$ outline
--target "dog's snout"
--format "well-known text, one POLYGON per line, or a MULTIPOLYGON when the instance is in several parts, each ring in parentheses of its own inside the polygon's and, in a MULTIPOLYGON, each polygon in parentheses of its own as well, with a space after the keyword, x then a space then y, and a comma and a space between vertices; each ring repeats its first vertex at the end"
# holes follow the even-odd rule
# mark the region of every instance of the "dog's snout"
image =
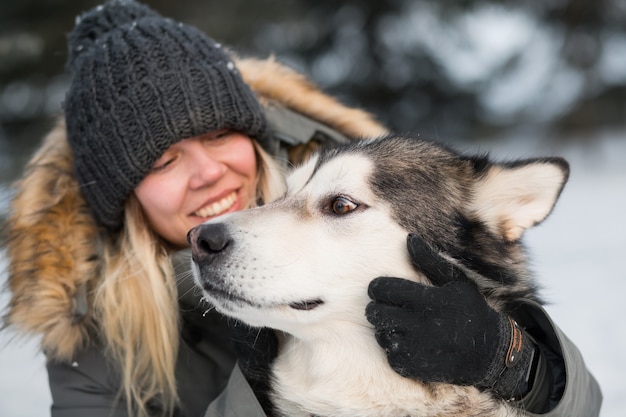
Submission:
POLYGON ((187 236, 188 241, 191 247, 193 260, 197 263, 203 263, 210 262, 215 255, 221 253, 231 244, 232 240, 227 228, 223 223, 217 223, 215 224, 204 224, 197 226, 190 230, 187 236))

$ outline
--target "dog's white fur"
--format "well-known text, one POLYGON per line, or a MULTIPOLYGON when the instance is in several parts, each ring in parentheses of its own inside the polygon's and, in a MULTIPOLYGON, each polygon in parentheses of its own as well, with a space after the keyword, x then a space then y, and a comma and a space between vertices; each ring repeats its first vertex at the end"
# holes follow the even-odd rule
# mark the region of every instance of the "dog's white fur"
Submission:
POLYGON ((242 251, 238 254, 249 269, 256 269, 257 274, 242 276, 243 290, 264 306, 260 309, 246 306, 226 307, 226 312, 254 326, 266 326, 282 330, 288 334, 273 368, 276 382, 274 386, 277 408, 286 416, 309 416, 308 409, 322 416, 409 415, 417 410, 402 405, 425 402, 415 382, 401 377, 390 368, 382 351, 372 336, 372 329, 363 316, 367 302, 367 278, 387 275, 420 278, 410 264, 406 251, 406 231, 393 222, 383 204, 371 204, 374 197, 363 182, 371 169, 369 161, 353 155, 349 160, 334 160, 317 173, 315 182, 306 183, 316 160, 311 161, 288 180, 289 197, 242 217, 237 215, 233 239, 244 239, 251 252, 242 251), (356 197, 370 208, 352 219, 320 215, 324 198, 334 194, 356 197), (324 299, 324 306, 311 310, 293 310, 289 303, 318 299, 324 299), (396 404, 380 408, 375 397, 393 398, 396 404), (377 257, 376 267, 372 268, 371 256, 377 257), (342 164, 349 164, 350 170, 343 169, 342 164), (363 362, 371 365, 363 368, 363 362), (381 244, 384 235, 386 243, 381 244))
MULTIPOLYGON (((270 327, 281 331, 283 336, 280 353, 273 366, 273 400, 281 414, 287 416, 458 416, 514 416, 521 412, 477 389, 446 384, 427 384, 401 377, 389 367, 385 355, 373 336, 373 330, 363 314, 368 301, 367 288, 370 279, 379 276, 401 277, 428 283, 411 265, 406 248, 406 239, 408 232, 395 221, 390 204, 381 200, 373 193, 367 180, 374 169, 373 161, 358 153, 348 153, 327 161, 318 168, 315 157, 288 177, 288 192, 281 199, 260 208, 226 215, 210 222, 225 224, 235 245, 232 253, 211 263, 210 274, 219 278, 221 289, 227 296, 205 291, 206 297, 220 311, 254 326, 270 327), (345 215, 334 214, 331 209, 336 196, 342 196, 357 204, 357 208, 345 215), (293 308, 294 303, 314 302, 322 299, 323 304, 307 310, 293 308)), ((508 239, 517 240, 523 230, 542 220, 549 213, 560 190, 554 184, 563 182, 563 175, 555 173, 551 165, 508 170, 492 168, 476 190, 475 211, 508 239), (506 176, 529 179, 522 188, 510 189, 511 179, 506 176), (546 186, 541 177, 559 177, 546 186)), ((202 287, 201 269, 195 264, 196 277, 202 287)))

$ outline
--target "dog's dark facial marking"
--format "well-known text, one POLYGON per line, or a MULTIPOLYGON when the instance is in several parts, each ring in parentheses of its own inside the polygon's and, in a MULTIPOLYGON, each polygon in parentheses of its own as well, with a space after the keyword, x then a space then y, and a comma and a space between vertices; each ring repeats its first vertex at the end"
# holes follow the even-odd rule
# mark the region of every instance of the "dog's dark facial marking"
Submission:
POLYGON ((296 310, 302 310, 307 311, 312 310, 325 303, 323 301, 319 299, 314 299, 316 300, 311 300, 299 302, 290 303, 289 306, 290 307, 296 310))
POLYGON ((479 220, 472 220, 459 213, 457 217, 458 229, 457 246, 450 245, 445 248, 452 257, 458 260, 470 269, 477 272, 487 279, 494 281, 494 285, 512 286, 520 280, 515 270, 509 265, 500 263, 502 259, 511 259, 513 256, 511 252, 517 246, 508 244, 488 230, 487 226, 479 220))

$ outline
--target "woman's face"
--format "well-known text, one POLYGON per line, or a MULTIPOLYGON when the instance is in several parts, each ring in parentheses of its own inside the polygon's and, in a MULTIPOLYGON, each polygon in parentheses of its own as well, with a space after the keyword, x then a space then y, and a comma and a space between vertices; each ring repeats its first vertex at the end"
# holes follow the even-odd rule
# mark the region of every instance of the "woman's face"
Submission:
POLYGON ((243 134, 228 130, 222 130, 186 139, 172 145, 154 164, 151 171, 135 189, 135 193, 151 226, 161 237, 178 246, 183 247, 188 245, 186 238, 187 232, 193 227, 217 216, 250 207, 255 198, 255 189, 257 168, 255 150, 251 139, 243 134))

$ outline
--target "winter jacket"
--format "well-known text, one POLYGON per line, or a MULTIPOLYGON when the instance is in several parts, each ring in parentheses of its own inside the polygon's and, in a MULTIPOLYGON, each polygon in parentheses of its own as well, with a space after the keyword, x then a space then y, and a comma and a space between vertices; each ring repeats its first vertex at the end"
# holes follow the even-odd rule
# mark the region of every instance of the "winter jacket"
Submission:
MULTIPOLYGON (((71 153, 67 144, 63 121, 50 133, 26 170, 13 204, 7 250, 11 296, 7 323, 19 329, 41 337, 41 348, 45 352, 53 400, 52 417, 88 416, 93 417, 126 416, 126 405, 116 401, 120 381, 114 366, 108 362, 97 336, 97 318, 91 315, 91 291, 98 279, 99 248, 97 244, 99 232, 79 191, 72 173, 71 153)), ((272 60, 239 59, 237 65, 244 78, 257 94, 264 107, 274 134, 273 152, 281 160, 298 163, 317 147, 344 141, 348 138, 380 136, 388 131, 364 111, 347 107, 319 91, 303 77, 272 60)), ((181 331, 176 372, 181 408, 176 411, 181 416, 264 416, 252 391, 236 364, 225 319, 199 302, 199 292, 190 281, 189 274, 181 273, 178 277, 181 331)), ((601 397, 597 384, 586 368, 576 347, 558 330, 539 306, 528 305, 518 319, 537 340, 553 352, 554 369, 564 370, 564 392, 550 416, 591 416, 598 415, 601 397)), ((184 252, 173 258, 178 267, 185 269, 184 252)), ((542 384, 535 384, 533 391, 540 389, 542 384)))

